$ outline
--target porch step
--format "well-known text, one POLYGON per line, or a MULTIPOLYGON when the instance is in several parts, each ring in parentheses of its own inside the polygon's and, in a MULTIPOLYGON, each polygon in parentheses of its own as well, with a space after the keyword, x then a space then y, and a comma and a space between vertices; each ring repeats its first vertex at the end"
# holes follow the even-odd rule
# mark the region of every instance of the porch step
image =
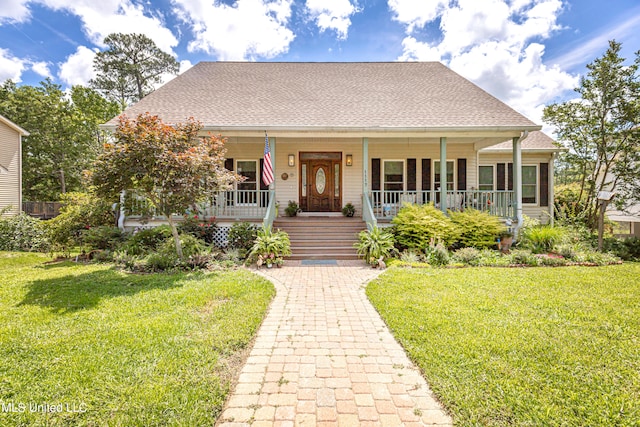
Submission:
POLYGON ((287 232, 290 238, 292 254, 291 259, 296 260, 315 259, 319 260, 326 259, 350 260, 359 258, 353 245, 357 240, 357 234, 366 228, 365 223, 359 218, 348 218, 340 216, 302 216, 300 217, 291 217, 277 218, 274 222, 273 226, 287 232))

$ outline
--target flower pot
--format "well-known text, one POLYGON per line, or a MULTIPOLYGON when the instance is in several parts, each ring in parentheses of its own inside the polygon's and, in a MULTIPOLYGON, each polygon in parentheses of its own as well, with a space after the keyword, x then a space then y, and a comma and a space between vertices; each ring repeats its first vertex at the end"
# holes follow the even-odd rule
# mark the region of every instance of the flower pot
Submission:
POLYGON ((267 268, 272 268, 273 264, 268 263, 267 266, 267 268))

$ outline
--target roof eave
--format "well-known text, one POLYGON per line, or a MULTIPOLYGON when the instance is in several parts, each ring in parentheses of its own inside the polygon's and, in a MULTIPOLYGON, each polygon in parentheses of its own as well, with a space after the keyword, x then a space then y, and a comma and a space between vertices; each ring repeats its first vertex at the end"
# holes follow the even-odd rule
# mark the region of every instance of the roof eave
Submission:
POLYGON ((16 131, 22 136, 28 136, 31 134, 30 133, 16 124, 12 122, 12 121, 1 115, 0 116, 0 122, 4 123, 9 127, 16 131))

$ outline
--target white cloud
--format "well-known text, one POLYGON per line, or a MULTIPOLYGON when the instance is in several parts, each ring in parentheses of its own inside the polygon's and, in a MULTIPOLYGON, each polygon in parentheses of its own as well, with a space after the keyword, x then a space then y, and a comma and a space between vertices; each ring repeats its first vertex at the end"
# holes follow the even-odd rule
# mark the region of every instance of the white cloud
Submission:
POLYGON ((208 0, 173 0, 179 16, 192 27, 195 39, 189 43, 188 48, 189 52, 200 51, 216 55, 220 60, 237 60, 256 59, 257 57, 270 58, 287 51, 295 36, 287 26, 291 13, 292 0, 238 0, 231 6, 208 0))
POLYGON ((66 61, 60 66, 59 77, 61 81, 70 86, 75 85, 87 85, 88 83, 95 75, 93 68, 93 62, 96 52, 84 46, 79 46, 74 54, 68 56, 66 61))
POLYGON ((47 78, 48 77, 53 77, 49 69, 49 63, 42 61, 40 62, 35 62, 31 64, 31 69, 36 73, 43 77, 47 78))
POLYGON ((26 5, 28 0, 3 0, 0 3, 0 24, 4 21, 9 21, 22 22, 28 19, 30 15, 29 11, 26 5))
POLYGON ((15 83, 20 82, 22 73, 25 69, 25 65, 26 61, 15 57, 11 54, 8 50, 0 48, 0 83, 10 79, 15 83))
POLYGON ((406 24, 408 34, 403 41, 403 53, 398 60, 437 60, 445 62, 450 68, 467 78, 536 122, 541 122, 543 105, 576 86, 578 77, 568 74, 556 66, 548 66, 543 62, 544 46, 537 41, 546 39, 558 28, 557 17, 562 9, 562 0, 487 0, 480 2, 476 0, 460 0, 450 5, 448 1, 440 2, 429 10, 437 12, 429 15, 418 9, 411 15, 411 0, 388 0, 389 7, 397 14, 397 20, 406 24), (411 32, 439 19, 443 39, 436 41, 421 40, 411 32))
POLYGON ((451 0, 388 0, 388 6, 394 15, 394 19, 399 22, 407 25, 407 32, 410 33, 417 27, 421 27, 437 18, 449 4, 451 0))
POLYGON ((321 31, 330 30, 334 30, 337 34, 338 38, 342 39, 346 39, 348 34, 348 30, 351 24, 350 17, 359 10, 348 0, 306 0, 306 7, 313 20, 315 20, 318 27, 321 31))
POLYGON ((173 53, 173 48, 178 45, 178 41, 171 31, 165 26, 161 16, 148 16, 143 6, 134 4, 131 0, 101 0, 97 1, 77 0, 38 0, 44 5, 55 10, 64 10, 78 16, 83 21, 83 29, 91 41, 99 46, 104 46, 102 42, 106 36, 112 33, 141 33, 152 39, 160 49, 166 52, 173 53))

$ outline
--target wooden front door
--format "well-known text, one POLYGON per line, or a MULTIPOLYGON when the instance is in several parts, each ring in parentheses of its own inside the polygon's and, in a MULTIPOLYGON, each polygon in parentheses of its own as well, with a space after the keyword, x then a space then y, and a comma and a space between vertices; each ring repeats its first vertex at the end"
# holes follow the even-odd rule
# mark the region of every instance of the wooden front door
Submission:
POLYGON ((312 212, 336 212, 340 211, 342 206, 341 201, 341 153, 300 153, 300 206, 303 211, 312 212))

